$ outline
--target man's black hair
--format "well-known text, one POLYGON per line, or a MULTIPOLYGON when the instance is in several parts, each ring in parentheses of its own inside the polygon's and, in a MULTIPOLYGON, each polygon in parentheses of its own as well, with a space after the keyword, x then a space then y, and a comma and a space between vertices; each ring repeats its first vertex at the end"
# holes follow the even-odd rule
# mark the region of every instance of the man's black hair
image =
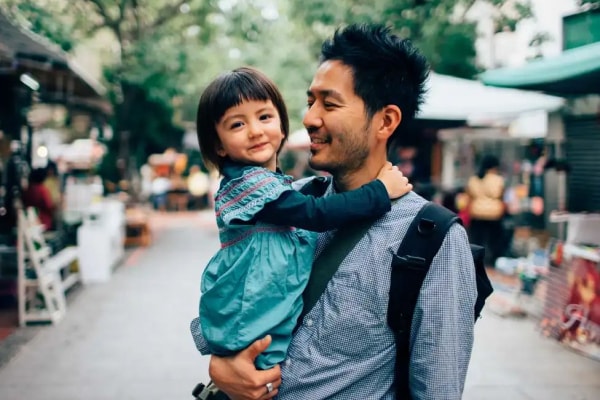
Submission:
MULTIPOLYGON (((429 74, 429 66, 425 58, 412 44, 409 39, 403 39, 392 33, 390 28, 382 25, 370 24, 353 24, 343 28, 338 28, 332 38, 325 41, 321 47, 320 63, 330 60, 338 60, 352 69, 354 81, 354 92, 364 101, 369 118, 388 104, 398 105, 402 112, 402 121, 401 126, 414 118, 424 100, 425 84, 429 74)), ((400 126, 394 133, 389 143, 393 141, 399 134, 400 126)))

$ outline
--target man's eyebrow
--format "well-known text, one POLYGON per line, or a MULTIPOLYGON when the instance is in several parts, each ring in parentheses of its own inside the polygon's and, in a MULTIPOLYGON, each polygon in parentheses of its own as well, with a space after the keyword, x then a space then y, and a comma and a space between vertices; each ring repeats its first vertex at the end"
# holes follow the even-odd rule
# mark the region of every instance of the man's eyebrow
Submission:
MULTIPOLYGON (((339 101, 343 101, 343 97, 342 94, 335 90, 331 89, 324 89, 322 90, 317 90, 316 93, 322 97, 331 97, 339 101)), ((315 96, 315 92, 311 91, 313 90, 308 90, 307 92, 307 96, 309 97, 313 97, 315 96)))

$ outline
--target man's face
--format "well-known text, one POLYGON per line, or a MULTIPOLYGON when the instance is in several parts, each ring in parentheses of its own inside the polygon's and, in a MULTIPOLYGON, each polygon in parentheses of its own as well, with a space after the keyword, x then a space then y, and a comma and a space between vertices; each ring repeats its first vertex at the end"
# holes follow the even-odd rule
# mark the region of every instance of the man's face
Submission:
POLYGON ((364 103, 354 92, 354 83, 351 69, 339 61, 333 60, 322 63, 317 70, 307 93, 308 97, 308 110, 303 120, 311 139, 311 156, 310 164, 312 168, 329 172, 334 175, 349 173, 362 167, 370 152, 372 144, 372 137, 364 103))

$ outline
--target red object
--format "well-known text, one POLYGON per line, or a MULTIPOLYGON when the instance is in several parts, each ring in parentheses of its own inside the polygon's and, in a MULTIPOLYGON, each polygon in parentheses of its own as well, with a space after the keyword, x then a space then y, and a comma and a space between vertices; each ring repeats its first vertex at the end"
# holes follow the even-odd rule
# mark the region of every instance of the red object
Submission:
POLYGON ((54 204, 53 205, 51 196, 49 190, 41 183, 30 183, 29 187, 23 194, 23 202, 25 207, 35 207, 39 220, 47 230, 52 229, 54 204))
POLYGON ((463 208, 465 209, 459 211, 458 214, 458 215, 461 219, 464 227, 467 228, 470 226, 470 215, 468 211, 468 207, 463 208))

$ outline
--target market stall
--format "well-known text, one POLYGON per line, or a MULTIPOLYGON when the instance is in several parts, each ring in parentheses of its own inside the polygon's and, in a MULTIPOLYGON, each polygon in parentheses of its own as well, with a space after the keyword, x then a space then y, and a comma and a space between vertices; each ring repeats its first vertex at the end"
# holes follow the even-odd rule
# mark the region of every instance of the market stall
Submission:
POLYGON ((543 316, 540 323, 541 332, 546 336, 558 340, 566 346, 594 359, 600 360, 600 235, 600 214, 576 213, 562 213, 552 215, 551 221, 560 224, 567 224, 567 233, 566 240, 553 240, 549 246, 550 260, 550 267, 546 278, 548 286, 545 297, 543 316))

